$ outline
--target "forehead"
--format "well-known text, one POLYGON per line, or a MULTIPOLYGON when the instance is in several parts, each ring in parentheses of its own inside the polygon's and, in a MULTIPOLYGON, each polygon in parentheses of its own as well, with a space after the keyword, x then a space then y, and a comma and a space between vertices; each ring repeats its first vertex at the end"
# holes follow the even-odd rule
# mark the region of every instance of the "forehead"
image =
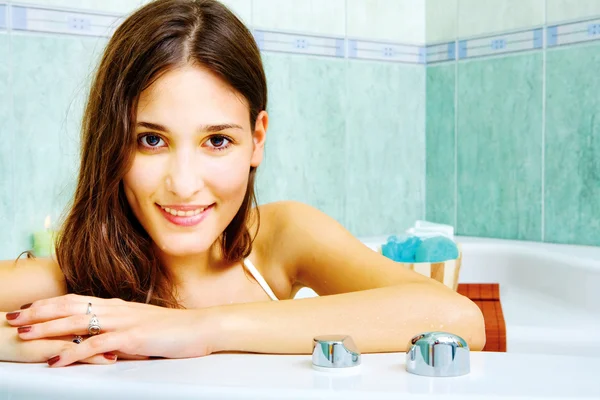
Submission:
POLYGON ((179 122, 192 121, 196 123, 219 123, 236 122, 240 124, 245 120, 249 120, 249 110, 247 101, 221 78, 204 67, 189 65, 167 71, 162 75, 149 87, 141 93, 138 104, 137 113, 138 122, 149 118, 155 122, 179 122))

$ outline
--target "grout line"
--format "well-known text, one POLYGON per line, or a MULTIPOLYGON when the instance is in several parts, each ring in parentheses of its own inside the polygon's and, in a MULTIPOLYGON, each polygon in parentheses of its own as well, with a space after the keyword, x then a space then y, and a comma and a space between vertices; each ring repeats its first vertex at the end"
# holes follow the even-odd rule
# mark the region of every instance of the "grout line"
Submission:
MULTIPOLYGON (((14 116, 13 66, 14 59, 13 55, 12 30, 12 12, 11 1, 7 1, 6 15, 8 46, 8 108, 9 114, 8 118, 9 124, 8 129, 10 130, 9 135, 11 135, 12 145, 13 149, 16 148, 16 137, 15 133, 16 127, 16 122, 14 116)), ((16 160, 16 151, 11 151, 11 158, 12 171, 11 176, 11 204, 16 205, 16 184, 15 180, 16 160)), ((21 231, 16 229, 15 223, 16 225, 15 213, 11 213, 12 220, 8 229, 14 233, 11 237, 9 248, 9 251, 15 253, 17 237, 16 233, 21 231)))
POLYGON ((541 241, 545 242, 545 149, 546 127, 546 86, 547 82, 546 77, 547 47, 547 0, 544 0, 544 28, 542 32, 542 112, 541 147, 541 241))
POLYGON ((454 226, 455 234, 459 233, 458 226, 458 113, 459 109, 458 104, 459 75, 458 71, 459 51, 459 42, 458 33, 460 0, 458 0, 456 9, 455 42, 454 40, 455 50, 455 55, 454 64, 455 74, 454 97, 454 226))
POLYGON ((427 118, 427 97, 427 80, 428 76, 427 69, 427 33, 426 29, 427 25, 427 0, 424 4, 423 27, 425 55, 424 72, 424 116, 423 123, 424 129, 423 156, 424 170, 422 188, 423 197, 422 206, 422 219, 427 221, 427 118))
MULTIPOLYGON (((348 0, 344 0, 344 56, 342 60, 344 69, 343 71, 344 77, 343 85, 344 91, 344 101, 343 108, 347 111, 349 94, 349 50, 347 37, 348 29, 348 0)), ((343 184, 343 193, 346 194, 342 203, 343 211, 340 216, 346 228, 354 234, 357 235, 361 232, 357 225, 354 225, 354 219, 350 217, 348 210, 348 202, 349 174, 345 173, 342 180, 343 184)), ((343 165, 347 165, 349 144, 348 133, 349 132, 347 118, 344 119, 343 152, 343 165)))
POLYGON ((424 117, 423 122, 424 130, 423 135, 424 139, 423 146, 423 160, 424 166, 423 173, 424 171, 423 177, 424 177, 422 185, 423 201, 422 216, 423 220, 427 220, 427 118, 427 97, 427 81, 428 75, 427 71, 427 67, 425 64, 424 69, 424 117))
MULTIPOLYGON (((347 36, 348 30, 348 0, 344 0, 344 33, 345 37, 344 42, 344 57, 343 61, 344 69, 344 109, 347 111, 349 94, 348 95, 349 63, 349 52, 347 36)), ((348 199, 350 196, 348 192, 349 184, 349 177, 347 173, 344 173, 343 181, 344 185, 344 189, 343 193, 345 193, 343 204, 343 212, 341 216, 344 223, 345 227, 358 236, 359 230, 355 225, 352 225, 353 218, 350 218, 348 210, 348 199)), ((343 162, 345 167, 347 164, 349 146, 348 145, 348 128, 347 117, 344 120, 344 138, 343 142, 344 150, 344 158, 343 162)))
POLYGON ((350 46, 349 48, 348 31, 348 0, 344 0, 344 56, 345 60, 350 58, 349 52, 350 46))
POLYGON ((345 38, 348 38, 348 0, 344 0, 344 34, 345 38))

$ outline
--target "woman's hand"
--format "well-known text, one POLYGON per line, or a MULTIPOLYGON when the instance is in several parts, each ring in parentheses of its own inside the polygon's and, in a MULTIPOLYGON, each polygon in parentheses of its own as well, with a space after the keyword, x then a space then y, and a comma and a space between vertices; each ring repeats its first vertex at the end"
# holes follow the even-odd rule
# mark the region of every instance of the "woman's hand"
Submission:
POLYGON ((72 294, 34 302, 30 307, 6 315, 7 322, 14 327, 19 327, 19 338, 26 341, 60 337, 67 335, 89 335, 88 330, 92 317, 96 316, 100 329, 100 334, 88 336, 79 345, 68 346, 49 357, 48 362, 54 367, 65 366, 103 353, 123 354, 146 357, 152 356, 170 358, 182 358, 203 356, 211 353, 216 335, 215 327, 210 322, 211 312, 200 310, 181 310, 123 301, 119 299, 103 299, 72 294), (89 303, 91 312, 87 315, 89 303))
MULTIPOLYGON (((54 355, 70 349, 78 345, 72 341, 73 336, 60 337, 49 339, 42 339, 25 341, 20 338, 16 328, 8 324, 5 318, 5 313, 0 313, 0 361, 24 363, 38 363, 45 362, 54 355)), ((113 353, 107 353, 92 356, 78 361, 83 363, 94 364, 111 364, 115 363, 117 359, 117 355, 113 353)))

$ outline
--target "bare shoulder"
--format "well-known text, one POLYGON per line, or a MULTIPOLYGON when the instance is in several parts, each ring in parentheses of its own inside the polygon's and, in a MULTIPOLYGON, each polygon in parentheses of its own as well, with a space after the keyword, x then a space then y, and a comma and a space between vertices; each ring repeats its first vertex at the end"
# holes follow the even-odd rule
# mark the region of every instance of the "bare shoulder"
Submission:
POLYGON ((282 230, 295 225, 298 221, 315 222, 327 222, 324 220, 331 220, 331 218, 316 208, 312 206, 302 202, 290 200, 283 200, 264 204, 259 206, 261 221, 261 226, 264 221, 270 229, 282 230), (306 221, 307 217, 311 221, 306 221))
POLYGON ((294 233, 296 228, 302 229, 315 224, 322 224, 327 216, 315 208, 302 202, 289 201, 278 201, 260 205, 258 208, 260 216, 260 226, 257 238, 261 245, 268 245, 272 250, 274 246, 279 248, 285 246, 285 252, 289 251, 289 241, 283 240, 291 238, 287 234, 294 233))
POLYGON ((264 243, 271 247, 276 246, 276 254, 280 264, 284 266, 290 280, 295 287, 309 287, 321 295, 336 294, 410 283, 427 283, 437 286, 436 282, 401 265, 385 257, 367 246, 338 221, 320 210, 310 205, 295 201, 282 201, 263 205, 260 209, 262 231, 264 219, 264 243))
POLYGON ((294 287, 295 275, 294 265, 290 263, 286 255, 285 240, 282 235, 285 225, 285 221, 292 209, 296 206, 295 202, 287 201, 276 201, 258 206, 259 224, 251 223, 251 232, 256 235, 253 244, 252 257, 254 258, 255 266, 260 272, 279 299, 283 299, 293 297, 296 290, 294 287))
POLYGON ((0 261, 0 311, 11 311, 18 308, 22 305, 41 299, 64 295, 67 291, 64 276, 57 262, 51 258, 32 258, 26 259, 0 261))

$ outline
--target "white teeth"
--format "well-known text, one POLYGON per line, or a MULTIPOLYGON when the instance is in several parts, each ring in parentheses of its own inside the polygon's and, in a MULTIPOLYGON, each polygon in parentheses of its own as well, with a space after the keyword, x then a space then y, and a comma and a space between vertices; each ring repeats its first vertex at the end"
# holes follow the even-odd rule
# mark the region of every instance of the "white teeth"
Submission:
POLYGON ((205 208, 200 208, 195 210, 185 211, 180 211, 172 209, 168 207, 164 207, 160 207, 168 213, 174 216, 178 216, 182 217, 185 216, 189 217, 192 216, 197 215, 204 211, 205 208))

